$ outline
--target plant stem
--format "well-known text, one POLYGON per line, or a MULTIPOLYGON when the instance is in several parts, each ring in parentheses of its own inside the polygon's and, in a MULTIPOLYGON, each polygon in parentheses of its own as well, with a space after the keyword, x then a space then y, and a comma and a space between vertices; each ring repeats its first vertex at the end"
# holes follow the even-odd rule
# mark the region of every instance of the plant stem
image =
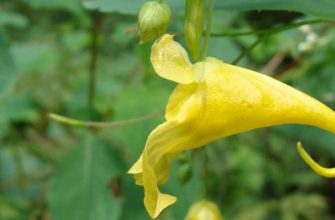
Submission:
POLYGON ((251 45, 240 54, 232 63, 234 65, 236 64, 253 49, 264 39, 264 36, 267 36, 287 30, 299 27, 303 25, 309 24, 313 24, 318 23, 325 22, 328 20, 317 19, 319 20, 313 20, 300 22, 292 23, 288 25, 277 27, 270 29, 256 31, 238 32, 233 33, 217 34, 212 34, 211 36, 215 37, 232 36, 241 36, 257 34, 261 36, 251 45))
POLYGON ((12 147, 13 156, 14 164, 16 169, 17 175, 18 184, 20 188, 23 188, 25 185, 26 181, 24 169, 22 158, 20 154, 19 149, 16 147, 12 147))
POLYGON ((105 15, 98 13, 100 12, 95 12, 94 16, 95 20, 91 31, 91 58, 89 66, 89 70, 88 91, 88 106, 91 112, 92 110, 93 112, 94 107, 96 88, 96 75, 97 61, 98 55, 99 37, 102 25, 105 19, 105 15))
POLYGON ((206 28, 205 39, 202 54, 202 59, 205 59, 207 57, 208 51, 209 41, 211 34, 212 16, 213 8, 214 4, 214 0, 209 0, 208 5, 207 17, 206 28))
POLYGON ((263 37, 259 37, 256 41, 242 52, 238 57, 233 60, 231 64, 235 65, 245 56, 260 43, 261 43, 261 42, 263 39, 263 37))
POLYGON ((102 122, 84 121, 78 120, 71 118, 65 117, 57 114, 51 113, 47 115, 50 119, 66 124, 74 126, 89 127, 105 128, 109 127, 116 127, 120 126, 133 124, 149 120, 157 117, 161 115, 163 114, 161 113, 156 113, 135 118, 126 120, 115 121, 107 122, 102 122))
POLYGON ((322 23, 326 22, 330 22, 330 21, 322 19, 316 19, 318 20, 313 20, 297 22, 286 25, 281 26, 263 30, 248 31, 224 33, 211 33, 211 36, 214 37, 229 37, 238 36, 257 35, 268 35, 277 33, 292 29, 297 28, 303 25, 312 24, 322 23))
POLYGON ((206 145, 201 148, 203 149, 199 149, 198 153, 199 153, 200 170, 200 174, 202 179, 202 184, 200 190, 201 190, 200 193, 204 200, 205 199, 209 196, 208 188, 209 190, 209 166, 208 168, 209 156, 207 151, 207 147, 206 145))

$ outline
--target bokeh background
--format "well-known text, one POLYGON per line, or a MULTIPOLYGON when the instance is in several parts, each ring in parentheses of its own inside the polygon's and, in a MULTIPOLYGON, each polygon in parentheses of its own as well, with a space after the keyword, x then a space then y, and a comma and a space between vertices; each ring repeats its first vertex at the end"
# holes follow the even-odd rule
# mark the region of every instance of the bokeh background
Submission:
MULTIPOLYGON (((157 76, 152 69, 149 58, 151 42, 139 46, 137 28, 137 12, 144 1, 88 0, 83 2, 79 0, 0 0, 0 220, 140 220, 149 219, 143 206, 143 192, 126 172, 142 151, 146 138, 152 129, 164 120, 163 115, 142 122, 105 128, 89 128, 66 125, 48 118, 48 113, 54 113, 85 121, 113 121, 131 119, 164 111, 169 95, 176 85, 157 76)), ((335 165, 335 135, 311 127, 288 125, 255 130, 219 140, 202 149, 184 153, 174 165, 172 178, 164 188, 166 192, 177 195, 179 201, 160 216, 160 220, 183 219, 191 205, 205 195, 218 205, 225 219, 250 220, 335 219, 335 181, 318 176, 307 167, 296 152, 295 143, 301 141, 314 158, 325 166, 335 165)), ((320 18, 334 20, 335 3, 331 1, 314 1, 282 0, 277 4, 261 0, 257 6, 251 1, 217 0, 213 20, 213 32, 229 35, 210 38, 209 54, 230 63, 243 54, 238 65, 268 74, 313 96, 335 109, 335 31, 333 21, 320 22, 320 18), (296 27, 291 23, 311 22, 315 24, 296 27), (231 35, 243 32, 252 33, 231 35)), ((183 34, 184 1, 166 0, 173 12, 169 30, 176 34, 176 40, 184 44, 183 34)))

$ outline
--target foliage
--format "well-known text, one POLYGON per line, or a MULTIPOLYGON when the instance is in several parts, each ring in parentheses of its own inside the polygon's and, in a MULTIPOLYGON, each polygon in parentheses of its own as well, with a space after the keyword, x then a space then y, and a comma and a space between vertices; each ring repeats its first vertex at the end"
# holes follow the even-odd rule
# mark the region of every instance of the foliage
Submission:
MULTIPOLYGON (((149 219, 143 207, 143 192, 126 172, 139 155, 151 130, 163 120, 163 115, 139 123, 109 128, 80 128, 62 124, 49 119, 47 114, 51 112, 82 120, 109 121, 130 119, 162 112, 174 85, 156 76, 149 61, 150 43, 139 46, 137 34, 133 31, 137 26, 136 15, 144 1, 98 0, 72 1, 14 0, 1 0, 0 8, 0 218, 5 220, 46 219, 58 220, 83 219, 103 220, 108 219, 149 219), (95 66, 96 84, 94 106, 88 106, 88 84, 91 65, 95 66)), ((335 137, 327 132, 302 126, 292 125, 252 131, 220 140, 207 147, 205 153, 208 158, 205 170, 203 158, 204 151, 198 150, 186 155, 186 161, 173 164, 173 177, 167 185, 165 191, 173 191, 179 198, 175 206, 166 211, 159 219, 183 219, 193 203, 202 199, 206 187, 207 197, 218 204, 225 219, 334 219, 334 187, 333 180, 324 179, 312 173, 299 157, 294 147, 296 141, 302 141, 317 160, 328 166, 335 160, 334 146, 335 137), (187 164, 192 175, 188 181, 181 181, 178 173, 187 164)), ((274 1, 256 0, 216 1, 213 22, 213 32, 223 36, 210 38, 209 54, 230 63, 260 38, 256 46, 242 57, 239 65, 264 72, 297 88, 335 108, 335 65, 333 61, 335 50, 334 22, 320 22, 298 28, 283 28, 295 23, 323 19, 334 20, 335 3, 331 0, 318 1, 308 0, 278 0, 274 1), (242 37, 230 33, 250 32, 242 37), (270 32, 279 27, 280 31, 270 32)), ((181 33, 183 25, 184 0, 166 0, 173 12, 169 31, 181 33)), ((183 43, 183 37, 179 34, 176 39, 183 43)))
MULTIPOLYGON (((333 10, 335 6, 335 2, 331 0, 324 0, 321 2, 310 0, 276 0, 272 1, 264 0, 255 0, 251 1, 245 0, 227 0, 223 1, 216 1, 216 9, 231 10, 238 11, 261 10, 281 10, 294 11, 312 15, 330 19, 334 20, 335 16, 333 10)), ((86 0, 85 3, 86 7, 92 9, 98 9, 105 12, 117 12, 129 14, 137 14, 141 5, 146 1, 144 0, 138 0, 134 3, 130 3, 126 1, 118 0, 86 0)), ((172 0, 167 0, 168 3, 172 5, 174 9, 182 11, 184 7, 184 1, 172 0)))

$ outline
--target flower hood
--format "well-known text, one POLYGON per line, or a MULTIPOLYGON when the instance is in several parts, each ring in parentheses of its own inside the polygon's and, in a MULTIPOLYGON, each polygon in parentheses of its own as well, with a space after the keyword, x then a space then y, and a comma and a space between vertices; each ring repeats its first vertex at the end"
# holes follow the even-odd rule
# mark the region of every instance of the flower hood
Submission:
MULTIPOLYGON (((128 173, 135 175, 136 183, 144 187, 144 203, 149 215, 153 218, 157 217, 161 211, 175 202, 177 197, 159 192, 159 186, 167 181, 171 172, 171 164, 178 154, 186 150, 197 148, 217 139, 253 129, 283 124, 301 124, 315 126, 331 132, 335 133, 335 114, 330 108, 311 97, 283 83, 263 74, 225 63, 217 59, 209 57, 203 61, 193 64, 189 60, 187 53, 178 43, 173 40, 173 36, 166 34, 152 45, 151 62, 156 72, 159 76, 178 83, 169 99, 166 109, 166 121, 155 128, 148 137, 144 150, 140 158, 132 167, 128 173)), ((312 159, 304 156, 307 162, 312 159)), ((306 153, 300 148, 300 153, 306 153)))

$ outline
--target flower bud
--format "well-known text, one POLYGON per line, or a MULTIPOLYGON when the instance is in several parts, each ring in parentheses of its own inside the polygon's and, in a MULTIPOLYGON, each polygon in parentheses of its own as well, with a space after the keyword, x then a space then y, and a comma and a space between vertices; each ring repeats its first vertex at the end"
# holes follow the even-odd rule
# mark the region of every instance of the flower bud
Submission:
POLYGON ((192 205, 185 219, 186 220, 223 220, 223 218, 221 214, 219 209, 216 204, 207 200, 202 200, 192 205))
POLYGON ((143 4, 139 14, 138 20, 140 35, 140 43, 144 43, 150 40, 150 39, 154 37, 158 38, 159 37, 165 33, 169 24, 171 13, 170 9, 167 4, 154 1, 150 1, 143 4))
POLYGON ((177 179, 183 184, 187 183, 188 182, 189 182, 192 177, 193 174, 192 167, 190 164, 191 163, 187 163, 180 165, 180 166, 177 171, 177 179))

